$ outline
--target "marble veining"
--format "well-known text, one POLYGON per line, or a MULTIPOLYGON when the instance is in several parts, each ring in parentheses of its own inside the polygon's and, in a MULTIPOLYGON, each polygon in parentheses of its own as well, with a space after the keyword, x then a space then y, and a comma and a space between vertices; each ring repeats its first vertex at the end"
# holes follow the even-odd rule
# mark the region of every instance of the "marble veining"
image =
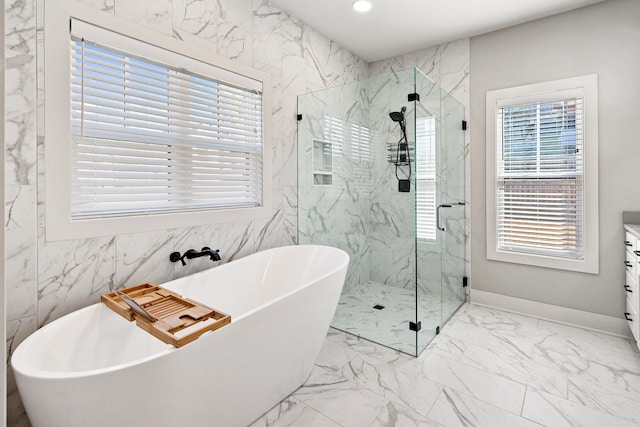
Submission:
POLYGON ((422 415, 426 415, 442 390, 442 386, 425 377, 416 376, 412 373, 365 355, 360 355, 355 357, 342 369, 341 374, 344 378, 369 389, 397 404, 407 407, 422 415))
POLYGON ((19 185, 34 185, 36 176, 36 31, 35 0, 11 0, 3 3, 5 10, 5 21, 4 25, 5 35, 5 129, 5 183, 19 185))
POLYGON ((71 241, 51 242, 45 242, 42 233, 39 244, 38 269, 38 324, 41 326, 61 316, 98 301, 100 295, 107 292, 115 277, 115 237, 105 237, 71 241))
POLYGON ((402 405, 396 404, 390 401, 386 406, 384 410, 379 414, 371 425, 371 427, 387 427, 391 426, 422 427, 437 427, 442 425, 409 409, 402 405))
MULTIPOLYGON (((7 233, 7 283, 14 284, 6 290, 10 303, 7 314, 9 320, 28 321, 40 326, 68 312, 98 301, 99 295, 111 285, 125 286, 138 280, 169 280, 193 271, 212 267, 204 260, 186 269, 179 269, 167 261, 169 250, 184 250, 201 244, 203 234, 219 240, 205 243, 219 245, 224 262, 249 254, 259 249, 298 242, 297 182, 298 142, 296 130, 297 96, 326 86, 366 79, 375 68, 265 0, 170 0, 134 2, 122 0, 78 0, 84 6, 119 16, 189 43, 263 70, 272 74, 273 88, 272 122, 274 178, 273 192, 274 212, 269 219, 224 224, 211 228, 192 227, 176 230, 166 229, 153 233, 59 242, 46 242, 44 233, 45 219, 44 183, 46 178, 44 167, 44 50, 46 43, 44 28, 44 0, 12 0, 5 3, 5 26, 6 112, 5 131, 7 211, 31 213, 35 218, 20 214, 5 222, 7 233)), ((369 280, 371 250, 361 232, 367 228, 361 226, 349 235, 353 268, 349 272, 349 282, 355 286, 369 280)), ((451 52, 469 56, 462 42, 445 49, 428 49, 421 53, 423 70, 430 73, 430 64, 437 64, 439 50, 441 61, 451 52)), ((362 179, 354 183, 345 197, 356 200, 358 193, 371 191, 364 183, 368 179, 366 167, 356 172, 362 179)), ((358 103, 350 102, 349 119, 358 122, 367 102, 365 93, 354 93, 358 103)), ((406 420, 406 414, 399 408, 395 411, 387 405, 387 414, 376 419, 377 425, 385 420, 406 420)), ((9 405, 10 418, 16 426, 29 424, 16 406, 9 405)), ((357 224, 356 218, 367 212, 360 209, 352 213, 348 224, 357 224)), ((396 68, 408 68, 413 60, 409 54, 396 68)), ((459 71, 455 60, 451 59, 447 74, 459 71)), ((457 63, 464 65, 469 59, 460 58, 457 63)))
MULTIPOLYGON (((583 402, 572 397, 572 393, 561 395, 542 390, 536 375, 541 372, 537 362, 527 361, 524 357, 514 364, 508 360, 514 357, 513 350, 507 346, 493 349, 490 356, 497 359, 493 367, 486 358, 478 355, 478 345, 470 335, 462 339, 450 336, 456 324, 474 322, 479 330, 510 341, 514 329, 530 341, 530 348, 537 350, 540 335, 548 334, 555 324, 496 310, 465 304, 418 358, 411 357, 361 338, 332 329, 328 334, 315 367, 306 383, 298 390, 255 422, 252 426, 322 425, 347 427, 394 426, 500 426, 509 427, 562 426, 581 427, 630 426, 638 424, 635 415, 640 393, 628 371, 590 363, 582 364, 580 389, 590 396, 583 402), (514 375, 517 366, 521 373, 529 371, 531 375, 514 375), (510 367, 496 369, 500 363, 507 363, 510 367)), ((557 325, 565 338, 582 336, 584 345, 600 348, 599 343, 617 338, 576 328, 557 325)), ((618 359, 635 360, 638 356, 631 346, 620 346, 618 359)), ((559 358, 555 365, 549 360, 546 367, 556 372, 564 372, 559 358)), ((552 350, 568 357, 574 357, 568 351, 552 350)))
POLYGON ((377 414, 385 410, 387 402, 385 398, 365 388, 359 386, 333 373, 327 373, 312 378, 291 396, 330 418, 343 426, 367 426, 375 420, 377 414))
MULTIPOLYGON (((447 91, 464 93, 468 84, 468 59, 454 59, 468 51, 468 43, 460 41, 370 65, 370 73, 376 76, 360 83, 340 86, 338 90, 319 90, 298 98, 298 112, 304 116, 298 127, 298 174, 300 194, 298 224, 301 243, 330 244, 346 250, 351 256, 350 268, 334 326, 369 338, 386 336, 381 342, 415 354, 415 337, 406 331, 408 320, 414 317, 415 303, 395 303, 387 296, 388 305, 398 309, 372 316, 367 305, 371 300, 362 289, 362 285, 374 283, 410 291, 417 287, 422 296, 429 296, 433 307, 422 308, 425 313, 431 312, 436 320, 428 322, 430 332, 448 319, 457 306, 448 302, 465 300, 461 281, 466 271, 466 209, 461 207, 445 212, 441 221, 447 231, 438 235, 433 244, 416 244, 415 231, 415 172, 412 178, 412 190, 407 193, 399 193, 395 167, 387 161, 387 143, 398 140, 400 133, 398 125, 389 119, 389 112, 406 107, 406 115, 412 118, 417 107, 419 117, 433 116, 440 143, 437 148, 438 163, 437 174, 439 203, 465 201, 465 139, 459 127, 463 109, 447 91), (326 186, 314 181, 316 157, 312 141, 324 141, 332 155, 332 182, 326 186), (444 91, 428 77, 410 68, 424 65, 428 72, 440 76, 439 65, 445 56, 447 77, 455 75, 459 78, 444 91), (407 102, 407 93, 421 93, 421 103, 407 102), (366 129, 366 140, 361 141, 354 137, 354 129, 366 129), (440 299, 445 300, 442 311, 434 309, 440 299)), ((316 45, 313 32, 302 32, 302 40, 315 63, 312 68, 318 89, 327 84, 330 74, 316 62, 331 53, 334 46, 316 45)), ((415 142, 414 126, 407 126, 407 138, 411 145, 415 142)), ((424 347, 431 338, 424 334, 418 338, 418 348, 424 347)))
POLYGON ((416 334, 409 329, 409 321, 415 321, 417 315, 418 319, 422 324, 422 329, 418 335, 419 342, 424 346, 434 337, 436 328, 442 325, 441 309, 447 312, 454 312, 459 306, 462 301, 455 299, 441 301, 435 300, 430 295, 416 294, 415 290, 386 285, 378 282, 370 281, 360 284, 342 295, 332 323, 333 327, 412 355, 416 355, 416 334), (372 307, 379 304, 383 306, 383 310, 377 310, 372 307))
POLYGON ((115 0, 79 0, 79 2, 90 7, 109 13, 114 13, 115 0))
POLYGON ((115 15, 141 24, 161 33, 167 34, 171 34, 172 30, 172 0, 154 0, 154 8, 150 8, 143 2, 116 1, 114 9, 115 15))
POLYGON ((543 425, 563 427, 600 426, 636 426, 636 423, 622 419, 613 415, 584 406, 578 403, 574 402, 540 391, 528 388, 522 412, 522 416, 543 425))
MULTIPOLYGON (((7 395, 6 399, 7 409, 7 425, 19 427, 29 427, 30 425, 24 408, 18 392, 13 373, 8 359, 7 364, 7 395)), ((10 355, 17 346, 32 333, 37 329, 37 320, 35 315, 16 320, 7 321, 6 326, 6 354, 10 355)))
POLYGON ((434 354, 425 357, 419 367, 408 367, 412 374, 417 374, 462 393, 466 394, 510 412, 518 414, 520 410, 525 391, 525 386, 502 376, 468 365, 460 361, 454 361, 442 356, 434 354), (491 383, 491 387, 486 386, 491 383))
POLYGON ((505 377, 514 381, 526 384, 533 388, 545 391, 558 396, 566 398, 568 387, 568 374, 561 369, 537 364, 530 358, 524 357, 520 354, 505 354, 497 350, 485 348, 473 344, 469 344, 464 351, 462 356, 459 360, 464 363, 505 377))
POLYGON ((173 277, 173 265, 166 262, 173 247, 173 232, 148 232, 142 233, 120 235, 116 236, 115 245, 116 272, 115 279, 116 286, 123 288, 146 282, 163 283, 173 277))
POLYGON ((576 374, 569 374, 568 394, 569 400, 622 418, 640 425, 640 408, 637 404, 640 393, 640 378, 639 374, 592 362, 588 362, 576 374))
POLYGON ((450 389, 445 388, 431 410, 430 415, 433 419, 443 425, 455 427, 460 426, 490 426, 513 427, 517 426, 530 427, 535 427, 539 425, 535 423, 511 413, 503 411, 478 399, 468 396, 450 389))
POLYGON ((229 262, 243 257, 255 252, 254 226, 253 222, 236 222, 223 224, 219 227, 218 234, 218 243, 219 247, 213 248, 220 250, 221 259, 221 263, 229 262))
POLYGON ((165 281, 212 266, 202 261, 181 269, 167 261, 168 252, 213 244, 220 248, 224 262, 267 248, 295 243, 297 239, 296 128, 296 96, 317 85, 317 80, 310 81, 298 71, 313 54, 317 63, 325 70, 341 70, 340 77, 346 80, 360 78, 363 67, 368 73, 368 65, 355 66, 357 58, 264 0, 216 1, 163 0, 159 2, 132 2, 109 0, 81 0, 84 5, 131 20, 159 32, 172 35, 186 42, 264 70, 273 76, 273 202, 274 210, 269 218, 261 220, 138 234, 62 242, 46 242, 44 234, 44 145, 46 141, 43 124, 44 86, 44 1, 25 0, 6 3, 7 89, 8 93, 7 158, 7 184, 15 183, 9 194, 7 212, 21 212, 18 224, 16 215, 5 224, 8 230, 8 253, 16 272, 7 271, 16 285, 10 315, 14 319, 38 313, 38 324, 43 324, 71 310, 96 301, 100 291, 111 285, 124 286, 143 280, 165 281), (22 212, 38 212, 37 223, 22 212), (38 163, 38 186, 35 179, 36 159, 38 163), (40 151, 36 157, 36 139, 40 151))
POLYGON ((340 425, 322 414, 292 397, 289 397, 273 408, 266 414, 256 422, 252 423, 250 427, 273 427, 271 426, 285 427, 289 426, 293 427, 297 426, 320 427, 340 427, 340 425))
POLYGON ((35 315, 37 302, 36 294, 37 260, 36 214, 32 209, 35 203, 35 187, 30 185, 23 186, 15 185, 7 185, 5 193, 5 281, 5 297, 8 302, 6 306, 6 320, 14 320, 35 315))

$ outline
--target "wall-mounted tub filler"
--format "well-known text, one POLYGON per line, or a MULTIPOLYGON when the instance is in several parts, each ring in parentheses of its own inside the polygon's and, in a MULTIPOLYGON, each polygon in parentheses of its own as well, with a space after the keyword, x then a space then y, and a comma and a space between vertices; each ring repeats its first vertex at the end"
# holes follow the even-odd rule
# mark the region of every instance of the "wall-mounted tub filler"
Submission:
POLYGON ((164 343, 126 320, 101 303, 76 311, 41 328, 25 340, 14 352, 12 362, 18 388, 33 427, 205 426, 246 427, 300 386, 309 375, 323 343, 342 290, 350 256, 342 250, 326 246, 302 245, 277 248, 257 253, 224 265, 163 284, 166 289, 232 315, 231 323, 215 331, 206 333, 180 349, 164 343))
POLYGON ((210 257, 210 261, 220 261, 221 259, 219 254, 219 250, 213 250, 208 247, 203 247, 201 251, 197 251, 194 249, 189 249, 182 255, 178 252, 172 252, 169 258, 171 262, 176 262, 180 261, 184 267, 186 265, 186 261, 183 259, 191 259, 206 256, 210 257))

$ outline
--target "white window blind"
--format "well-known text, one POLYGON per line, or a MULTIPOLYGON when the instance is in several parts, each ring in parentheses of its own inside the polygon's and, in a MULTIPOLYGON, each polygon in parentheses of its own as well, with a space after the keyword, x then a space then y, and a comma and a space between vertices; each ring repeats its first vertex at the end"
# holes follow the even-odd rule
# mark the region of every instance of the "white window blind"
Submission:
POLYGON ((352 177, 357 189, 364 195, 368 196, 371 192, 372 188, 371 177, 371 131, 368 127, 355 123, 351 123, 350 128, 351 159, 352 163, 352 177))
POLYGON ((331 150, 333 181, 334 186, 337 183, 336 178, 343 175, 344 161, 344 155, 345 135, 346 131, 344 121, 340 118, 325 114, 323 120, 323 135, 324 141, 328 143, 327 147, 331 150))
POLYGON ((497 214, 497 246, 500 250, 581 260, 584 256, 583 230, 584 216, 583 190, 584 182, 583 153, 583 98, 577 97, 549 102, 539 102, 499 107, 497 111, 496 139, 497 214))
POLYGON ((350 126, 350 137, 352 158, 354 161, 367 162, 370 160, 370 153, 371 133, 369 128, 353 122, 350 126))
MULTIPOLYGON (((142 55, 115 48, 78 35, 71 35, 71 217, 75 219, 226 208, 262 206, 263 135, 262 130, 262 95, 257 83, 244 85, 214 78, 202 72, 206 67, 201 63, 196 64, 197 72, 184 66, 190 62, 176 53, 165 51, 160 56, 164 58, 173 56, 174 60, 164 62, 142 55)), ((150 52, 163 50, 149 45, 150 52)), ((133 45, 143 44, 131 39, 133 45)))
POLYGON ((331 144, 334 155, 341 156, 343 155, 343 147, 345 140, 345 124, 343 120, 339 118, 324 114, 323 133, 323 139, 331 144))
POLYGON ((424 117, 416 119, 416 228, 417 238, 421 240, 436 241, 436 144, 435 121, 435 117, 424 117))

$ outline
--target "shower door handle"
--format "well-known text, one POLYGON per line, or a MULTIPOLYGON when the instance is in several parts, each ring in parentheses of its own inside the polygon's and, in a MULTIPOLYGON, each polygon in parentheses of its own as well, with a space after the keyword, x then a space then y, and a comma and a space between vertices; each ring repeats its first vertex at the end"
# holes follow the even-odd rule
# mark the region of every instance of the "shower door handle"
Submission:
POLYGON ((441 204, 437 206, 436 213, 436 225, 438 229, 442 231, 446 231, 445 227, 440 226, 440 209, 443 208, 450 208, 454 206, 463 206, 467 203, 463 202, 457 202, 455 203, 441 204))
POLYGON ((445 227, 441 227, 440 222, 440 209, 443 208, 450 208, 453 206, 450 204, 439 204, 436 211, 436 224, 438 229, 442 231, 445 231, 445 227))

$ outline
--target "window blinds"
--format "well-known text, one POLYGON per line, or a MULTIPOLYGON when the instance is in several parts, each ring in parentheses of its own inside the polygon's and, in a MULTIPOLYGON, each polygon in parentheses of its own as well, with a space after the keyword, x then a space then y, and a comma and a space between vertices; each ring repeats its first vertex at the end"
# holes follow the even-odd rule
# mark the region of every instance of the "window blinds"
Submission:
POLYGON ((367 127, 353 122, 350 127, 351 158, 352 164, 352 171, 353 181, 357 189, 364 195, 370 195, 372 190, 371 173, 371 130, 367 127))
POLYGON ((435 121, 435 117, 424 117, 416 119, 416 231, 418 239, 427 240, 436 240, 436 144, 435 121))
MULTIPOLYGON (((222 208, 260 206, 262 202, 262 98, 260 90, 209 77, 185 68, 160 62, 72 35, 71 40, 71 215, 73 219, 222 208)), ((189 64, 189 59, 165 50, 162 56, 173 55, 172 64, 189 64)))
POLYGON ((584 259, 583 232, 583 188, 584 184, 583 159, 583 98, 572 98, 550 102, 542 102, 523 105, 511 105, 498 108, 497 122, 497 233, 498 249, 517 252, 574 259, 584 259))
POLYGON ((350 126, 351 153, 353 161, 368 162, 370 159, 370 154, 371 132, 369 128, 353 122, 350 126))

